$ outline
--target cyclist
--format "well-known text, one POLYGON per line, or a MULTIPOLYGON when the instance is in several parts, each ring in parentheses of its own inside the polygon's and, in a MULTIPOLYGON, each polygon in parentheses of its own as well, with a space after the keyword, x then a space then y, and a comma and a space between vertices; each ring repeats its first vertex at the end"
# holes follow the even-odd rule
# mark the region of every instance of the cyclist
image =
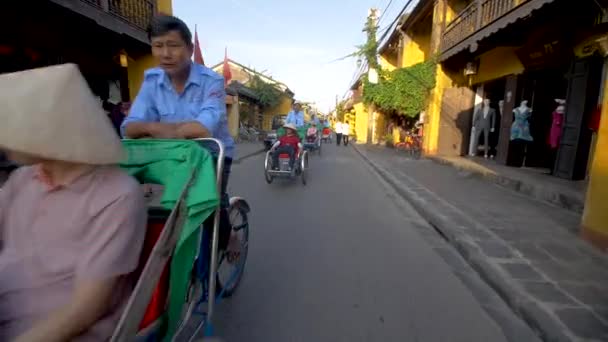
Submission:
MULTIPOLYGON (((191 31, 183 21, 173 16, 161 15, 154 18, 149 31, 153 55, 160 66, 150 69, 145 72, 142 86, 130 110, 121 127, 122 135, 129 138, 139 138, 148 137, 170 139, 216 138, 224 144, 225 152, 221 191, 220 230, 220 249, 226 249, 230 240, 229 253, 239 253, 235 249, 238 244, 230 234, 231 230, 227 210, 229 198, 226 192, 235 146, 233 139, 228 130, 226 111, 224 78, 207 67, 192 62, 193 47, 191 31)), ((218 151, 214 145, 210 149, 216 159, 218 151)), ((207 226, 214 221, 211 217, 206 223, 207 226)))
POLYGON ((288 113, 285 124, 293 124, 297 128, 303 127, 305 123, 304 120, 304 112, 302 111, 302 107, 300 103, 296 102, 294 102, 292 109, 293 110, 288 113))

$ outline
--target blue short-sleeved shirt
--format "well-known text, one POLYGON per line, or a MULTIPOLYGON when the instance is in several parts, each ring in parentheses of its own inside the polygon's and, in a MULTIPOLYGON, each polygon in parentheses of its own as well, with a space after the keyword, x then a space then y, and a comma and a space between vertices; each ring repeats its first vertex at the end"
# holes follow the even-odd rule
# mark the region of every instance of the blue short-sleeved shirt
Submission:
POLYGON ((195 63, 191 63, 190 74, 183 91, 180 95, 176 92, 168 76, 161 68, 153 68, 146 71, 144 75, 144 80, 140 90, 131 107, 129 114, 121 124, 121 133, 124 137, 126 125, 132 122, 162 122, 173 123, 193 121, 197 121, 210 131, 213 137, 223 142, 225 149, 226 157, 233 158, 235 145, 232 137, 229 132, 226 111, 224 78, 210 69, 195 63))
POLYGON ((296 112, 293 110, 289 112, 285 123, 288 124, 293 124, 297 127, 303 127, 305 123, 304 122, 304 112, 300 111, 296 112))

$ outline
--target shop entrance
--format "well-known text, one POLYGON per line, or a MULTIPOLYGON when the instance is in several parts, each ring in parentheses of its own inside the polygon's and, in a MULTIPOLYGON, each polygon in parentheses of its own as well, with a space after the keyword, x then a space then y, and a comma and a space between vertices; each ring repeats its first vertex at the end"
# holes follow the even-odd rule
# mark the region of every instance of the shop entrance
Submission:
POLYGON ((551 148, 549 142, 549 136, 552 123, 552 114, 557 106, 556 99, 566 99, 568 84, 565 76, 568 71, 566 67, 557 67, 554 68, 528 72, 521 77, 520 89, 515 106, 520 106, 522 101, 527 100, 529 108, 532 108, 532 114, 528 120, 530 131, 533 141, 527 144, 525 151, 525 155, 523 165, 527 167, 544 169, 552 173, 557 151, 551 148))
POLYGON ((596 57, 588 58, 574 61, 567 76, 568 87, 564 127, 555 165, 555 175, 562 178, 577 180, 585 179, 591 143, 592 131, 589 126, 590 118, 597 105, 600 93, 603 63, 602 58, 596 57))

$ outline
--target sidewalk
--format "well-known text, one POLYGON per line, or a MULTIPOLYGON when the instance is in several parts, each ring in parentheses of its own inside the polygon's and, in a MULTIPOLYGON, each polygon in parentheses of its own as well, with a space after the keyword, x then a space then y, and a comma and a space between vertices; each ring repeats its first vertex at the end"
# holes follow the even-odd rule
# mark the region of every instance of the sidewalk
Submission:
POLYGON ((544 201, 582 214, 585 199, 586 181, 571 181, 555 177, 541 173, 538 169, 522 168, 515 168, 497 164, 496 162, 477 157, 459 157, 429 156, 428 158, 442 164, 446 164, 452 166, 461 171, 466 171, 507 188, 521 193, 536 199, 544 201))
POLYGON ((356 150, 406 199, 442 234, 499 294, 513 310, 517 313, 547 341, 608 341, 608 294, 605 290, 608 280, 608 257, 598 252, 577 237, 576 232, 581 219, 577 213, 536 200, 490 183, 467 172, 460 172, 449 166, 441 165, 429 160, 410 160, 395 151, 380 147, 353 145, 356 150))

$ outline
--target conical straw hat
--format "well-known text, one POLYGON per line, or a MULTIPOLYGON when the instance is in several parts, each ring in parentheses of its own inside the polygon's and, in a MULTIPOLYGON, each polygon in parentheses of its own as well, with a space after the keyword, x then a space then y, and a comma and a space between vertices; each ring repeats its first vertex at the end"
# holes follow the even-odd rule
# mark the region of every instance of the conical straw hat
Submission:
POLYGON ((123 150, 120 140, 100 104, 94 97, 85 80, 74 63, 0 75, 0 149, 4 149, 40 157, 46 159, 96 165, 113 164, 120 162, 123 158, 123 150))

